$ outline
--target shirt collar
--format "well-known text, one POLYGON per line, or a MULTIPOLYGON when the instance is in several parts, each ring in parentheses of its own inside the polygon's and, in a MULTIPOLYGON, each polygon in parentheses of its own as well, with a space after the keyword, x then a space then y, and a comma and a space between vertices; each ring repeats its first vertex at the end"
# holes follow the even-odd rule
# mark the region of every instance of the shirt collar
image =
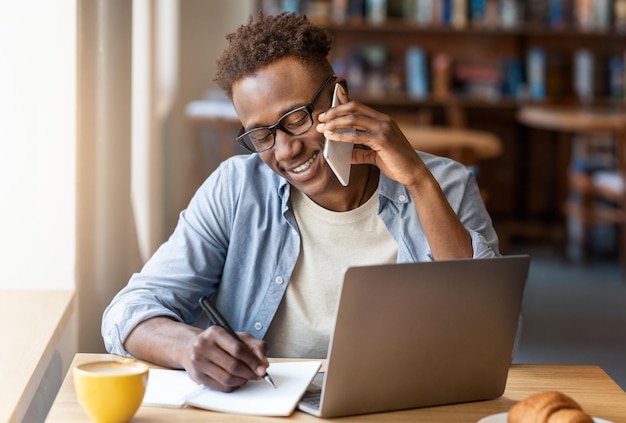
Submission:
MULTIPOLYGON (((406 187, 390 179, 381 173, 379 178, 378 195, 398 204, 404 204, 410 202, 410 196, 406 187)), ((278 192, 283 204, 283 210, 290 209, 289 201, 291 186, 286 179, 279 177, 278 192)))

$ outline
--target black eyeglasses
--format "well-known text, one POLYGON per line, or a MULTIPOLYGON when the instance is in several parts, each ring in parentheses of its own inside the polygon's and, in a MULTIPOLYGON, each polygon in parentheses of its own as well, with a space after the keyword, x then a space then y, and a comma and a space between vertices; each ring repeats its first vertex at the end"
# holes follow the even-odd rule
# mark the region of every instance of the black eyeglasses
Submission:
POLYGON ((289 135, 294 136, 302 134, 310 130, 314 123, 312 113, 314 109, 314 105, 320 95, 330 81, 337 77, 331 74, 317 91, 310 102, 306 105, 294 109, 284 114, 275 124, 265 127, 258 127, 247 131, 242 127, 236 139, 239 144, 252 153, 258 153, 266 151, 272 148, 275 144, 276 133, 279 128, 289 135))

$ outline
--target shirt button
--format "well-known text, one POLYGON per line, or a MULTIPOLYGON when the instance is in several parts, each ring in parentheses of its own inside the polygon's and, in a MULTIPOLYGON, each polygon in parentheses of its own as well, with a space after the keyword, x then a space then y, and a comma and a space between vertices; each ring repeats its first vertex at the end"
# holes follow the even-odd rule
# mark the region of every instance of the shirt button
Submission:
POLYGON ((405 202, 407 199, 408 198, 404 195, 400 195, 398 199, 399 199, 400 202, 405 202))
POLYGON ((263 328, 263 324, 259 322, 257 322, 254 324, 254 328, 258 331, 259 331, 263 328))
POLYGON ((283 284, 284 281, 283 277, 279 276, 275 278, 275 283, 277 283, 279 285, 283 284))

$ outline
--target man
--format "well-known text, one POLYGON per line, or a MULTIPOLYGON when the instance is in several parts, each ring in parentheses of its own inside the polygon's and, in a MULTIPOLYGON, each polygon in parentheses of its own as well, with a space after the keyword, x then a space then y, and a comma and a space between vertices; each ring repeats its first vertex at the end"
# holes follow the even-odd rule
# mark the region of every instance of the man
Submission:
POLYGON ((450 160, 415 152, 392 118, 349 99, 346 81, 334 75, 327 58, 331 43, 327 33, 299 15, 285 14, 277 16, 259 16, 228 36, 229 44, 218 60, 216 82, 231 98, 243 126, 237 141, 254 153, 226 160, 202 185, 182 215, 173 234, 115 298, 105 312, 102 329, 107 349, 113 353, 131 355, 169 367, 186 369, 194 381, 228 392, 266 373, 268 346, 273 356, 325 358, 338 293, 345 268, 352 265, 497 256, 497 237, 483 204, 473 175, 463 166, 450 160), (325 137, 354 144, 350 182, 344 188, 321 155, 325 137), (244 341, 239 342, 214 325, 205 330, 194 326, 201 312, 198 299, 208 294, 244 341), (330 109, 334 84, 340 83, 340 106, 330 109), (358 131, 340 132, 341 128, 354 128, 358 131))

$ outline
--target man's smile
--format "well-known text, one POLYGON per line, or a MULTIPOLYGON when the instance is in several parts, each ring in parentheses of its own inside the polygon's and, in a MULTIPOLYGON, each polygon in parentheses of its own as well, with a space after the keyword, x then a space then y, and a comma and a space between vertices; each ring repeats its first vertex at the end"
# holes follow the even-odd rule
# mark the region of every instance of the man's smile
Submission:
POLYGON ((316 153, 312 154, 314 155, 304 163, 290 170, 290 172, 295 173, 297 174, 305 171, 310 168, 313 162, 314 162, 318 155, 317 151, 316 153))

